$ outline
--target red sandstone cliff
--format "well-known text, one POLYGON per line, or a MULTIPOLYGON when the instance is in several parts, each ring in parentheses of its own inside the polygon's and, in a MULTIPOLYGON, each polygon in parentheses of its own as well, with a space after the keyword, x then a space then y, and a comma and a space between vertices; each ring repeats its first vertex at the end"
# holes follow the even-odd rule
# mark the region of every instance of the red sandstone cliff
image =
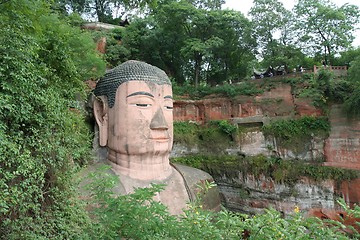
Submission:
MULTIPOLYGON (((301 210, 315 212, 327 212, 329 216, 337 216, 340 210, 335 207, 337 197, 341 196, 350 204, 360 204, 360 179, 344 182, 339 185, 331 181, 317 183, 306 179, 301 183, 296 184, 292 190, 286 185, 274 183, 271 179, 255 179, 249 175, 245 178, 240 177, 236 179, 217 179, 227 207, 248 212, 256 212, 268 206, 272 206, 285 213, 292 212, 295 206, 299 206, 301 210), (229 183, 234 181, 248 189, 244 197, 242 190, 229 183), (291 190, 297 192, 296 197, 290 195, 291 190)), ((201 124, 213 120, 229 120, 235 124, 259 123, 259 126, 273 120, 287 118, 294 118, 307 115, 316 116, 324 115, 321 110, 313 106, 310 100, 294 97, 289 84, 279 83, 276 87, 255 97, 242 96, 233 99, 223 98, 214 98, 199 100, 188 100, 174 101, 174 121, 195 121, 201 124)), ((278 149, 280 157, 287 158, 310 159, 324 157, 326 161, 323 165, 354 169, 360 169, 360 119, 350 118, 342 112, 340 105, 333 105, 330 109, 329 120, 331 124, 330 136, 326 139, 320 139, 315 136, 305 153, 297 154, 287 149, 278 149)), ((265 139, 259 128, 253 128, 240 139, 237 150, 248 155, 269 154, 267 147, 270 143, 265 139)))

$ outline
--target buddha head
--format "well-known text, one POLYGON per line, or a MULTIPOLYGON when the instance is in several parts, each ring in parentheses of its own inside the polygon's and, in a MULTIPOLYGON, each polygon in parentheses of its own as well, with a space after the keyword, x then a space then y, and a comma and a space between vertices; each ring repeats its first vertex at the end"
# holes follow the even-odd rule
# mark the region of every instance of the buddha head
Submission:
POLYGON ((113 152, 115 158, 121 157, 123 166, 127 164, 130 166, 130 162, 124 164, 125 159, 136 156, 137 163, 149 161, 153 164, 162 164, 164 159, 168 159, 173 143, 173 104, 171 83, 165 72, 156 67, 140 61, 130 60, 114 68, 105 74, 103 78, 98 82, 94 92, 96 98, 94 102, 94 115, 99 128, 99 142, 100 146, 108 146, 109 153, 113 152))

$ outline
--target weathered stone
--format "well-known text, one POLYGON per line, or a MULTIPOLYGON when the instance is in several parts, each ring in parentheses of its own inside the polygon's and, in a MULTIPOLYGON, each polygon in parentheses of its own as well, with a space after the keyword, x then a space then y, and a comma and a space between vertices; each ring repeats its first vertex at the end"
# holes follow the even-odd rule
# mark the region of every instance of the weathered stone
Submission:
POLYGON ((360 119, 348 116, 343 111, 341 105, 333 105, 330 111, 330 115, 329 119, 331 124, 331 131, 330 135, 326 141, 325 146, 325 151, 326 161, 325 165, 355 169, 360 169, 360 119))

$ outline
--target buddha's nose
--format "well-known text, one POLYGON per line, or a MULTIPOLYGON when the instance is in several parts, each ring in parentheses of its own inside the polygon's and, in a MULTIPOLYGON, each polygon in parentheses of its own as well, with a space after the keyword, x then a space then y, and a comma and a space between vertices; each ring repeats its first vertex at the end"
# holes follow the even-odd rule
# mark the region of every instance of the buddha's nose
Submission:
POLYGON ((164 116, 163 112, 161 108, 159 108, 153 117, 150 124, 150 128, 153 129, 162 129, 166 130, 168 129, 168 125, 164 116))

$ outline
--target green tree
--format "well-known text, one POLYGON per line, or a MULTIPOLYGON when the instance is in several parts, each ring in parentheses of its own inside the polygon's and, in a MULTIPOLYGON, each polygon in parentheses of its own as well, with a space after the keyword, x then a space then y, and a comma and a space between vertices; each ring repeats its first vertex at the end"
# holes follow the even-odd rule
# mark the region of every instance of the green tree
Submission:
POLYGON ((335 54, 342 50, 348 49, 354 39, 354 32, 356 24, 359 23, 359 18, 360 16, 358 7, 353 5, 345 4, 340 7, 338 7, 329 0, 299 0, 294 9, 296 17, 296 25, 299 32, 299 44, 301 44, 304 51, 313 55, 320 52, 327 64, 331 64, 335 54))
POLYGON ((188 0, 189 2, 190 3, 196 7, 202 9, 215 10, 219 10, 221 9, 221 5, 225 3, 225 0, 188 0))
POLYGON ((68 11, 74 12, 80 14, 87 14, 97 18, 98 21, 108 23, 114 23, 114 15, 117 20, 123 16, 127 12, 135 10, 145 11, 147 9, 151 9, 157 7, 157 0, 57 0, 52 3, 53 8, 64 14, 68 11), (119 17, 119 10, 122 13, 119 17))
MULTIPOLYGON (((194 202, 190 203, 182 215, 176 217, 169 214, 165 206, 151 198, 164 187, 160 185, 153 185, 147 189, 138 189, 132 194, 121 196, 113 196, 111 189, 117 183, 116 176, 110 176, 104 169, 90 175, 91 183, 90 188, 94 196, 92 203, 99 207, 91 209, 95 221, 89 231, 92 239, 175 239, 254 239, 332 239, 356 239, 360 236, 353 227, 344 225, 342 221, 323 220, 311 217, 304 217, 301 209, 295 206, 292 212, 285 217, 279 212, 274 209, 264 209, 264 213, 251 216, 244 214, 231 212, 224 209, 219 212, 208 211, 201 208, 201 196, 215 184, 206 182, 199 187, 199 191, 194 202)), ((349 217, 356 218, 360 216, 360 208, 356 206, 351 210, 343 201, 339 201, 339 205, 345 209, 344 220, 349 217)), ((235 156, 227 157, 228 163, 235 160, 237 166, 239 163, 235 156)), ((213 158, 219 161, 219 156, 213 158)), ((200 161, 205 160, 202 156, 200 161)), ((260 165, 264 165, 262 160, 260 165)))
POLYGON ((253 50, 256 43, 252 37, 251 24, 241 13, 233 11, 199 9, 187 1, 162 0, 157 8, 152 10, 149 14, 142 17, 132 19, 132 23, 119 33, 121 37, 122 44, 111 43, 111 35, 108 42, 106 57, 112 67, 130 58, 145 61, 164 69, 167 74, 181 84, 187 81, 197 85, 201 82, 208 83, 212 85, 232 79, 239 79, 246 76, 248 66, 247 61, 254 60, 253 50))
POLYGON ((254 53, 256 48, 256 42, 253 36, 251 23, 242 13, 230 10, 222 10, 220 11, 213 11, 209 13, 209 17, 211 20, 210 25, 212 28, 212 33, 221 40, 221 45, 219 45, 215 48, 213 48, 211 54, 206 57, 207 66, 205 69, 205 78, 207 83, 211 85, 220 84, 224 82, 241 79, 248 75, 249 63, 255 59, 254 53))
POLYGON ((75 197, 71 181, 75 167, 87 161, 90 144, 89 132, 81 113, 80 97, 85 94, 84 79, 98 76, 104 72, 105 64, 97 55, 92 39, 78 28, 73 28, 51 11, 50 7, 45 1, 37 0, 30 1, 20 0, 4 2, 0 4, 0 110, 0 239, 44 239, 53 238, 76 239, 85 234, 80 228, 88 223, 88 218, 75 197))
MULTIPOLYGON (((360 57, 359 55, 355 56, 357 57, 353 56, 355 58, 354 60, 350 62, 350 67, 348 73, 348 77, 350 84, 351 87, 352 85, 353 91, 351 92, 347 92, 347 94, 345 98, 345 107, 348 113, 355 115, 359 115, 360 113, 359 105, 360 103, 360 67, 359 69, 360 63, 360 57)), ((359 48, 353 52, 349 53, 350 57, 349 58, 351 59, 354 52, 359 52, 359 48)))
POLYGON ((186 79, 198 85, 201 81, 212 84, 220 83, 228 80, 231 78, 236 79, 246 76, 246 61, 254 58, 252 53, 255 43, 252 37, 250 22, 239 12, 224 10, 210 10, 198 9, 185 1, 179 2, 171 1, 167 4, 162 5, 152 14, 155 20, 151 26, 151 30, 156 33, 153 43, 154 42, 160 43, 161 49, 157 51, 156 48, 151 48, 155 56, 159 56, 167 67, 164 69, 171 69, 171 72, 176 72, 172 69, 177 69, 177 75, 169 74, 175 77, 177 81, 181 83, 186 79))
POLYGON ((349 67, 351 67, 351 63, 359 56, 360 56, 360 47, 352 49, 349 49, 340 53, 340 57, 338 57, 334 59, 334 65, 340 66, 344 66, 345 65, 349 67))
POLYGON ((293 23, 294 21, 292 12, 286 9, 285 8, 282 3, 277 0, 253 0, 254 5, 250 10, 249 14, 251 17, 253 23, 255 35, 260 49, 260 57, 264 59, 264 67, 285 65, 287 69, 289 65, 293 65, 297 62, 299 62, 302 57, 300 50, 294 45, 293 23))

